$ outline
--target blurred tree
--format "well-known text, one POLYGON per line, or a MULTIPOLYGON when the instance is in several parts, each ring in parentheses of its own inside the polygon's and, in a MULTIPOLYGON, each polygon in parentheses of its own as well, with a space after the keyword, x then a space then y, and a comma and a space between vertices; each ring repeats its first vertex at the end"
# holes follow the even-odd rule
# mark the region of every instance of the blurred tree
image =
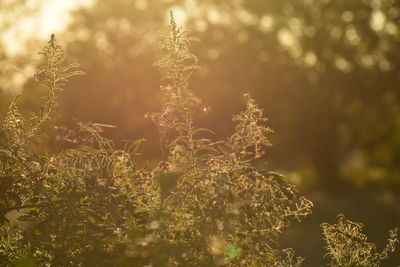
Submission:
MULTIPOLYGON (((278 151, 272 150, 270 157, 272 164, 280 168, 298 170, 307 166, 315 171, 323 185, 330 190, 340 189, 346 179, 357 185, 383 185, 398 186, 400 171, 397 163, 399 156, 399 119, 397 86, 399 79, 399 34, 400 4, 395 1, 296 1, 232 1, 228 3, 211 1, 127 1, 103 1, 89 9, 83 9, 75 14, 75 20, 68 34, 75 39, 70 48, 72 54, 78 56, 89 76, 87 80, 75 82, 66 97, 68 113, 84 119, 117 123, 120 131, 113 136, 118 139, 148 135, 150 124, 139 123, 145 111, 154 110, 161 98, 156 89, 157 77, 149 63, 154 60, 154 33, 164 19, 169 9, 174 9, 179 17, 205 41, 197 47, 201 63, 210 67, 202 69, 200 76, 207 76, 206 81, 194 77, 194 88, 211 108, 212 116, 205 112, 203 122, 210 127, 216 126, 220 135, 226 135, 230 129, 218 122, 229 120, 229 115, 239 109, 239 95, 246 90, 251 90, 256 98, 261 100, 272 120, 271 124, 278 133, 274 141, 278 151), (89 97, 94 105, 86 105, 89 97), (231 105, 225 104, 228 99, 231 105)), ((158 148, 148 148, 154 151, 158 148)))

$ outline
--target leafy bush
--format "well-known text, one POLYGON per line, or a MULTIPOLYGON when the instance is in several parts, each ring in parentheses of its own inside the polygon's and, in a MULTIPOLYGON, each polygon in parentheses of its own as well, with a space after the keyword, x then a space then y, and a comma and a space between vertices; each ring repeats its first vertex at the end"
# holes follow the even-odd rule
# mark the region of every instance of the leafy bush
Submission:
POLYGON ((367 267, 375 267, 379 266, 380 261, 388 258, 388 254, 394 251, 396 243, 398 243, 397 234, 398 229, 397 228, 390 230, 389 235, 388 243, 382 252, 378 253, 375 244, 367 242, 367 236, 362 233, 362 229, 363 225, 360 223, 356 223, 348 220, 342 215, 338 215, 338 223, 331 225, 325 222, 321 225, 324 237, 327 244, 327 254, 331 260, 330 266, 367 267))
MULTIPOLYGON (((164 84, 160 87, 167 100, 160 112, 147 115, 158 125, 164 158, 156 167, 140 166, 135 162, 142 139, 135 140, 120 148, 112 141, 101 136, 101 129, 109 126, 93 123, 78 123, 75 131, 55 126, 51 119, 57 104, 57 95, 69 78, 84 74, 77 70, 78 64, 67 64, 67 53, 57 44, 54 35, 42 52, 44 63, 37 71, 36 78, 47 90, 46 100, 39 112, 26 116, 19 112, 17 96, 11 104, 2 128, 0 140, 0 265, 5 266, 134 266, 300 266, 303 259, 295 256, 292 249, 283 249, 279 241, 281 235, 292 223, 311 213, 312 202, 298 195, 297 189, 280 174, 256 168, 252 163, 263 156, 265 148, 270 145, 268 134, 272 131, 264 125, 267 120, 255 102, 249 95, 245 95, 246 109, 232 118, 236 123, 235 132, 224 140, 210 140, 213 131, 195 126, 194 114, 202 107, 201 101, 188 87, 189 78, 194 70, 198 69, 197 59, 190 51, 190 44, 197 39, 176 25, 172 13, 169 34, 161 34, 161 48, 167 53, 164 58, 154 64, 162 71, 164 84), (72 148, 50 153, 42 147, 51 138, 61 142, 70 141, 72 148)), ((392 250, 397 239, 393 231, 387 250, 380 254, 368 254, 352 249, 360 235, 353 235, 344 240, 340 235, 350 222, 342 220, 338 226, 322 225, 333 265, 376 263, 392 250), (360 257, 358 253, 364 253, 361 261, 346 260, 360 257), (343 247, 342 242, 352 244, 343 247)), ((362 243, 360 249, 370 249, 370 243, 362 243)))

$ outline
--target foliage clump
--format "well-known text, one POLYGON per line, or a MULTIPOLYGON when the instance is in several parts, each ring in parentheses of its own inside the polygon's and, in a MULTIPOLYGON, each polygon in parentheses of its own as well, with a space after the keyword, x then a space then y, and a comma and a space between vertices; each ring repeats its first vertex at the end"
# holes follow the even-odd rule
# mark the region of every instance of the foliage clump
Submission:
POLYGON ((376 246, 372 243, 368 242, 366 235, 362 233, 362 229, 363 225, 361 223, 357 223, 347 220, 342 214, 338 216, 338 224, 332 224, 324 223, 321 225, 324 238, 326 242, 327 255, 330 259, 330 266, 335 267, 343 266, 350 267, 379 267, 381 261, 388 258, 389 254, 395 250, 396 245, 399 241, 398 240, 397 228, 389 231, 388 243, 382 252, 377 252, 376 246))
POLYGON ((118 250, 118 237, 115 233, 123 227, 123 222, 129 220, 125 212, 132 211, 135 207, 134 187, 131 177, 137 174, 131 160, 136 154, 135 149, 141 140, 128 146, 126 150, 119 150, 114 147, 112 142, 100 136, 99 127, 93 124, 78 123, 79 130, 82 134, 79 145, 71 149, 66 149, 52 155, 42 149, 42 145, 49 139, 45 134, 45 124, 49 122, 56 106, 57 92, 61 91, 68 78, 84 73, 75 69, 79 64, 66 64, 67 54, 57 43, 53 34, 48 44, 41 52, 44 58, 44 65, 39 67, 35 77, 47 90, 46 98, 41 110, 24 119, 17 106, 16 99, 12 102, 2 128, 0 139, 0 215, 2 238, 2 248, 0 252, 0 266, 13 266, 17 257, 11 256, 18 252, 20 257, 30 257, 41 266, 59 266, 86 265, 112 263, 118 250), (97 258, 97 252, 103 256, 97 258))
MULTIPOLYGON (((159 221, 169 229, 166 233, 160 233, 160 239, 172 240, 177 235, 187 251, 181 257, 171 260, 176 264, 193 265, 219 264, 237 265, 266 264, 273 266, 282 266, 286 254, 281 252, 278 241, 281 233, 289 226, 291 221, 309 214, 312 206, 311 202, 303 198, 298 199, 296 189, 281 175, 252 167, 252 161, 260 157, 266 147, 270 145, 267 135, 271 130, 262 124, 266 121, 261 110, 249 95, 245 95, 246 110, 233 118, 237 125, 233 134, 225 140, 213 141, 206 137, 213 132, 208 129, 199 128, 194 125, 193 109, 201 103, 188 86, 188 80, 193 70, 198 68, 196 57, 189 52, 190 42, 196 40, 187 32, 177 27, 171 15, 170 35, 162 35, 162 46, 168 55, 155 64, 164 74, 165 84, 161 87, 167 99, 166 105, 161 113, 153 115, 162 133, 170 138, 164 144, 167 157, 160 168, 160 179, 173 179, 173 185, 162 200, 159 221)), ((302 260, 297 259, 292 262, 293 266, 302 260)))

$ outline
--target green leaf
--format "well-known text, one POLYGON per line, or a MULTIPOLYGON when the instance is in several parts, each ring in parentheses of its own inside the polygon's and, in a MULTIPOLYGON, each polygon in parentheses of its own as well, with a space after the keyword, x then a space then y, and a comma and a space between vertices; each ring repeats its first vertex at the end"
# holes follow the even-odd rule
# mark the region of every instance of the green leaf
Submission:
POLYGON ((222 146, 217 146, 217 150, 221 153, 225 155, 229 154, 229 151, 222 146))
POLYGON ((108 128, 117 128, 117 126, 113 125, 105 124, 97 123, 93 123, 93 126, 96 126, 108 128))
POLYGON ((13 200, 16 204, 17 205, 21 205, 22 202, 20 198, 15 192, 10 192, 10 191, 6 193, 7 197, 13 200))
POLYGON ((37 265, 37 264, 36 260, 32 257, 25 256, 27 257, 24 257, 20 259, 16 262, 16 267, 36 267, 37 265))
POLYGON ((178 136, 178 137, 167 145, 168 148, 172 147, 178 143, 182 140, 188 137, 184 136, 178 136))
MULTIPOLYGON (((96 151, 96 149, 87 145, 83 145, 78 148, 81 150, 87 152, 92 152, 96 151)), ((70 150, 71 152, 75 152, 76 151, 70 150)))
POLYGON ((214 152, 218 154, 221 152, 217 149, 213 147, 209 146, 204 146, 206 147, 202 147, 199 149, 195 151, 207 151, 214 152))
POLYGON ((199 128, 195 129, 195 130, 193 134, 196 134, 200 132, 208 132, 214 135, 216 134, 211 130, 206 128, 199 128))
POLYGON ((115 150, 114 142, 113 141, 108 139, 104 139, 104 141, 108 149, 112 151, 115 150))
POLYGON ((17 176, 1 176, 0 179, 0 192, 3 193, 7 191, 11 186, 13 183, 14 178, 19 177, 17 176))
POLYGON ((136 140, 135 140, 130 143, 127 148, 127 151, 132 155, 136 155, 138 150, 139 150, 141 144, 147 140, 143 138, 141 138, 136 140))
POLYGON ((10 155, 4 154, 0 154, 0 161, 10 161, 14 162, 16 161, 15 158, 10 155))
POLYGON ((19 221, 36 221, 37 219, 33 216, 29 214, 25 214, 25 215, 20 216, 16 219, 19 221))
POLYGON ((30 208, 28 214, 29 215, 33 216, 35 217, 39 215, 40 209, 37 207, 33 207, 35 208, 30 208))

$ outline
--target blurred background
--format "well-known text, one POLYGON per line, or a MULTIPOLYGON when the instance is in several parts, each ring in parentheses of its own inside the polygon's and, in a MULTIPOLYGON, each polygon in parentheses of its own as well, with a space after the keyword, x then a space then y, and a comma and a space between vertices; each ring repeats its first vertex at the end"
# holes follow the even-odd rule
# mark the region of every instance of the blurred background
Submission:
MULTIPOLYGON (((270 136, 273 146, 260 164, 268 169, 283 173, 315 204, 313 214, 291 228, 282 241, 283 247, 293 247, 298 254, 306 258, 303 266, 324 266, 324 246, 319 225, 323 222, 335 222, 337 214, 344 213, 348 219, 364 223, 366 232, 381 251, 386 241, 389 228, 400 225, 400 1, 396 0, 231 0, 227 1, 209 0, 80 0, 0 0, 0 118, 5 116, 12 95, 23 94, 20 103, 25 111, 35 110, 40 106, 43 89, 31 79, 41 58, 37 53, 53 32, 60 43, 69 51, 72 61, 79 62, 86 76, 73 79, 61 95, 58 115, 60 123, 72 126, 76 120, 116 125, 116 129, 109 129, 103 134, 115 140, 146 138, 141 160, 157 161, 160 157, 157 127, 143 115, 160 109, 163 99, 159 92, 160 76, 152 64, 161 57, 156 32, 167 31, 169 9, 173 10, 178 22, 202 40, 192 47, 203 68, 192 76, 191 87, 204 102, 204 113, 198 114, 197 126, 213 129, 217 139, 230 135, 233 128, 231 117, 243 108, 242 94, 248 92, 256 99, 269 119, 268 124, 276 132, 270 136)), ((396 266, 400 264, 400 254, 398 250, 383 266, 396 266)))

